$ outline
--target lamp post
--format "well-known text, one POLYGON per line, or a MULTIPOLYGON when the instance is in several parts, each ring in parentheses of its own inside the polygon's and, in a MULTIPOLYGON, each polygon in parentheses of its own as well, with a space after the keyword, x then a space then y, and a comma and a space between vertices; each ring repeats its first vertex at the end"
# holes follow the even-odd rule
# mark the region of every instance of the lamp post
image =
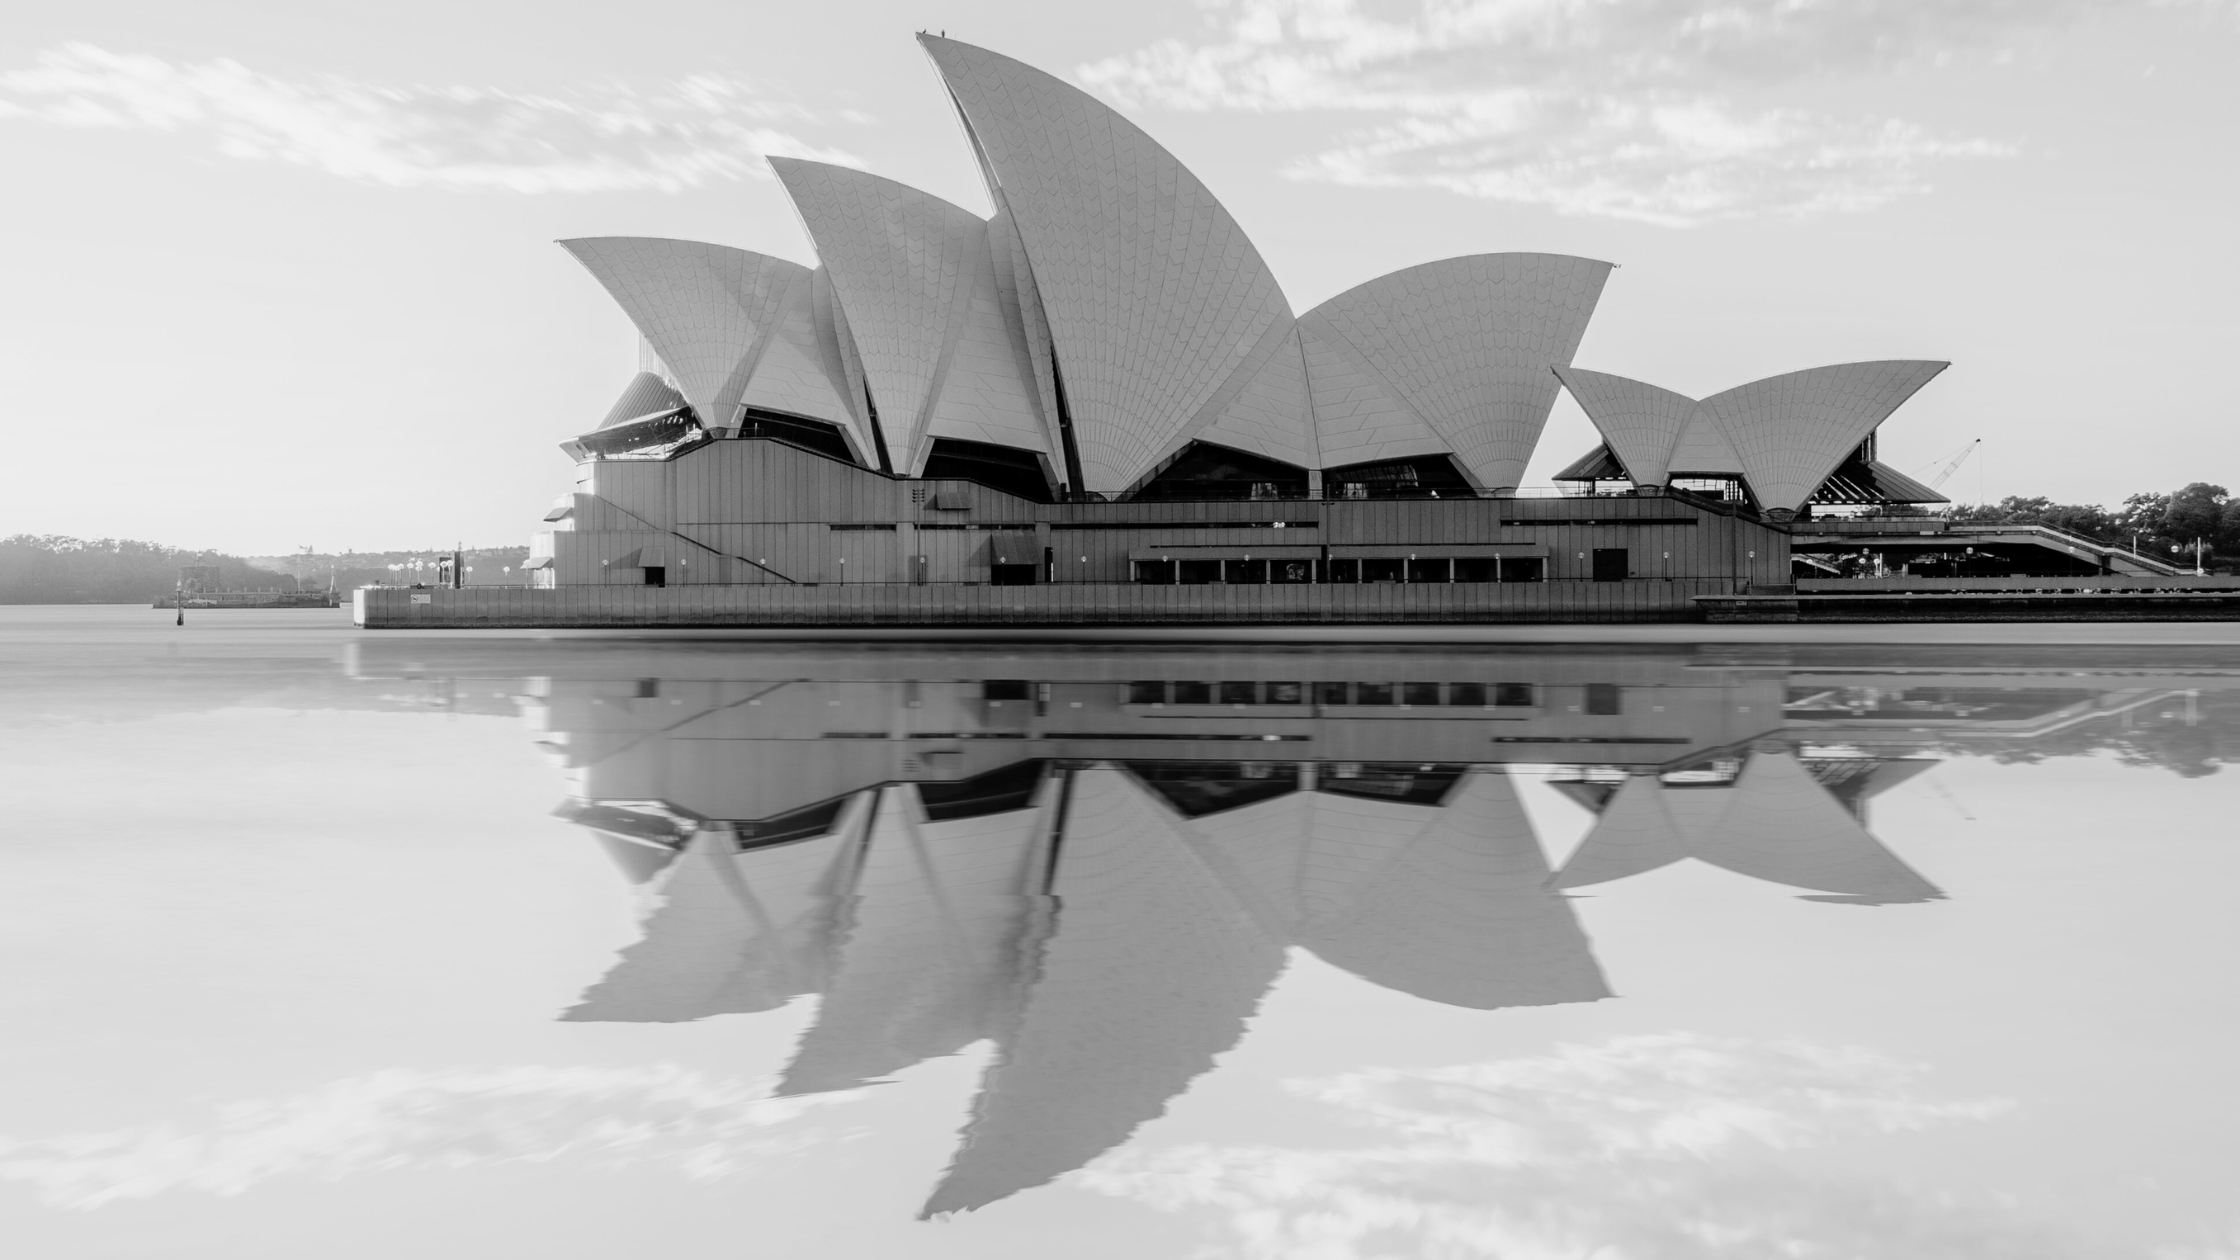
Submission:
POLYGON ((183 626, 184 622, 183 612, 184 608, 183 593, 184 580, 183 575, 175 580, 175 626, 183 626))

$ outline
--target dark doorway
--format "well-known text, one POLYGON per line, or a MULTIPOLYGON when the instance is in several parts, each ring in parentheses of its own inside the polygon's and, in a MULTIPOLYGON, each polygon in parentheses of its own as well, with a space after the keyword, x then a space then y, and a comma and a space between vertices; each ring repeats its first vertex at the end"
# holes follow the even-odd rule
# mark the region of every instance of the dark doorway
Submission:
POLYGON ((1623 581, 1630 576, 1629 550, 1624 548, 1599 548, 1592 551, 1592 576, 1594 581, 1623 581))
POLYGON ((991 565, 991 584, 998 586, 1022 586, 1035 584, 1037 566, 1033 564, 999 564, 991 565))
POLYGON ((664 587, 666 583, 666 567, 658 566, 645 566, 642 571, 644 585, 651 587, 664 587))

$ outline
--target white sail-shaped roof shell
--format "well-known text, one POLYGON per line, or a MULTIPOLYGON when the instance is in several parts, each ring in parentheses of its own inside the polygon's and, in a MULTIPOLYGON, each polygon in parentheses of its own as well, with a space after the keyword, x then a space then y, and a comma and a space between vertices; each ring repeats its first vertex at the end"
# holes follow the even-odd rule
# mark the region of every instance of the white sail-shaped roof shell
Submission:
MULTIPOLYGON (((1289 333, 1293 315, 1274 277, 1240 226, 1193 174, 1139 128, 1085 93, 1026 64, 955 40, 919 36, 952 93, 1001 207, 1009 212, 1024 247, 1047 317, 1086 489, 1108 495, 1130 489, 1196 433, 1223 422, 1238 396, 1223 390, 1241 378, 1249 389, 1289 333)), ((1267 417, 1241 414, 1222 428, 1224 442, 1278 459, 1296 462, 1307 445, 1303 434, 1275 442, 1255 433, 1267 417)), ((1310 420, 1303 410, 1278 422, 1302 429, 1310 420)))
MULTIPOLYGON (((1510 253, 1474 255, 1432 262, 1390 273, 1333 297, 1301 318, 1312 335, 1339 340, 1357 352, 1359 362, 1446 443, 1467 477, 1483 489, 1516 488, 1546 423, 1558 385, 1549 368, 1567 364, 1576 352, 1610 269, 1609 263, 1561 255, 1510 253)), ((1325 453, 1346 443, 1327 431, 1321 441, 1325 453)))
POLYGON ((852 169, 796 159, 772 158, 770 162, 790 194, 840 299, 896 471, 912 475, 922 470, 934 437, 951 437, 1049 453, 1052 449, 1023 334, 1007 316, 987 221, 942 199, 887 179, 852 169))
MULTIPOLYGON (((1697 413, 1697 399, 1629 378, 1559 365, 1553 371, 1597 429, 1632 481, 1637 485, 1662 486, 1674 470, 1673 454, 1697 413)), ((1688 471, 1707 471, 1691 464, 1688 471)))
POLYGON ((1702 407, 1713 418, 1738 457, 1762 508, 1797 510, 1876 426, 1949 364, 1932 361, 1874 361, 1820 367, 1757 380, 1703 400, 1702 407))
POLYGON ((704 424, 718 428, 733 426, 741 405, 765 407, 834 424, 848 437, 860 461, 876 464, 872 444, 842 380, 833 374, 838 362, 815 318, 812 271, 790 261, 710 243, 643 237, 565 239, 559 243, 586 267, 623 309, 704 424))
POLYGON ((1400 399, 1397 388, 1322 317, 1311 312, 1299 322, 1321 464, 1325 468, 1449 453, 1451 446, 1414 408, 1400 399))

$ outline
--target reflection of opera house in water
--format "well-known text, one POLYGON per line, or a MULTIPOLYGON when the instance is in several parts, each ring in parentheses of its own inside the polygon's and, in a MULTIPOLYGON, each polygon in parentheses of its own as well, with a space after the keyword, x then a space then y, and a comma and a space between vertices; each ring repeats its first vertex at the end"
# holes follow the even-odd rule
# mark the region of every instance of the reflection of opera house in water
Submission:
POLYGON ((565 807, 649 893, 643 935, 565 1016, 571 1020, 672 1021, 774 1009, 805 993, 822 1001, 779 1085, 788 1094, 853 1088, 986 1039, 998 1050, 932 1212, 973 1208, 1065 1173, 1124 1140, 1235 1044, 1295 945, 1376 985, 1475 1010, 1592 1001, 1611 995, 1566 893, 1690 858, 1797 889, 1814 900, 1880 905, 1934 901, 1943 895, 1865 829, 1867 799, 1930 765, 1907 730, 2025 730, 2105 712, 2131 693, 1972 704, 1964 693, 1798 685, 1786 669, 1690 654, 1035 649, 885 652, 821 648, 660 658, 666 678, 539 680, 544 726, 570 766, 575 796, 565 807), (1528 767, 1598 816, 1578 850, 1552 871, 1519 798, 1511 767, 1528 767))

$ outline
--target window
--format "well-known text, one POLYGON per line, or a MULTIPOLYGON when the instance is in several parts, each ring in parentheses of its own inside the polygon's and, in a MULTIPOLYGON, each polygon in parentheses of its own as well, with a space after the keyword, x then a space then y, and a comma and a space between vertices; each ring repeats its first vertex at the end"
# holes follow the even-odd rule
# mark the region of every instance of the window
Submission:
POLYGON ((1498 580, 1499 560, 1492 558, 1461 558, 1454 561, 1453 580, 1457 582, 1490 582, 1498 580))
POLYGON ((1269 682, 1264 685, 1266 703, 1274 705, 1296 705, 1304 703, 1304 685, 1297 682, 1269 682))
POLYGON ((1216 560, 1185 560, 1179 562, 1180 582, 1185 585, 1217 583, 1221 581, 1223 562, 1216 560))
POLYGON ((1441 685, 1435 682, 1409 682, 1401 685, 1401 699, 1403 704, 1414 706, 1437 706, 1440 701, 1441 685))
POLYGON ((1620 691, 1616 684, 1587 684, 1585 691, 1585 710, 1586 714, 1610 716, 1621 714, 1620 691))
POLYGON ((1592 551, 1592 578, 1596 581, 1623 581, 1630 576, 1629 551, 1624 548, 1597 548, 1592 551))
POLYGON ((1024 700, 1029 698, 1029 682, 1025 680, 1010 680, 988 679, 983 681, 983 699, 992 701, 1011 700, 1024 700))
POLYGON ((1407 580, 1413 583, 1423 582, 1444 583, 1451 580, 1451 561, 1443 558, 1431 559, 1412 559, 1407 562, 1407 580))
POLYGON ((1271 561, 1271 581, 1280 584, 1301 584, 1314 582, 1314 560, 1302 560, 1271 561))
POLYGON ((1254 682, 1225 681, 1219 684, 1219 702, 1223 704, 1246 705, 1258 703, 1258 687, 1254 682))
POLYGON ((1496 683, 1494 687, 1494 697, 1493 702, 1496 707, 1532 707, 1535 702, 1531 684, 1515 683, 1496 683))
POLYGON ((1270 562, 1264 560, 1229 560, 1223 562, 1223 577, 1226 582, 1234 584, 1265 584, 1268 580, 1270 562))
POLYGON ((1504 558, 1500 560, 1499 580, 1506 582, 1542 582, 1545 577, 1545 561, 1539 557, 1523 557, 1519 558, 1504 558))
POLYGON ((644 585, 650 587, 664 587, 666 583, 666 566, 654 565, 656 566, 645 566, 642 571, 644 585))
POLYGON ((1134 561, 1134 580, 1140 584, 1167 585, 1175 584, 1176 576, 1175 563, 1170 560, 1134 561))
POLYGON ((1387 683, 1364 683, 1356 684, 1357 700, 1359 704, 1389 706, 1395 703, 1393 684, 1387 683))
POLYGON ((1349 704, 1349 684, 1342 682, 1315 682, 1313 686, 1315 704, 1330 706, 1342 706, 1349 704))
POLYGON ((991 584, 998 586, 1026 586, 1035 584, 1037 567, 1033 564, 999 564, 991 565, 991 584))
POLYGON ((1362 570, 1362 581, 1366 583, 1389 582, 1399 582, 1403 580, 1403 568, 1406 561, 1396 558, 1390 559, 1366 559, 1361 562, 1362 570))
POLYGON ((1450 706, 1484 706, 1488 703, 1487 689, 1484 683, 1454 683, 1449 688, 1448 702, 1450 706))
POLYGON ((1205 682, 1178 681, 1173 684, 1173 704, 1208 704, 1212 702, 1212 685, 1205 682))
POLYGON ((1162 704, 1166 701, 1167 686, 1164 681, 1136 681, 1128 684, 1126 703, 1139 705, 1162 704))
POLYGON ((1356 584, 1361 580, 1360 569, 1360 561, 1353 559, 1333 559, 1328 562, 1329 575, 1327 580, 1332 583, 1356 584))

